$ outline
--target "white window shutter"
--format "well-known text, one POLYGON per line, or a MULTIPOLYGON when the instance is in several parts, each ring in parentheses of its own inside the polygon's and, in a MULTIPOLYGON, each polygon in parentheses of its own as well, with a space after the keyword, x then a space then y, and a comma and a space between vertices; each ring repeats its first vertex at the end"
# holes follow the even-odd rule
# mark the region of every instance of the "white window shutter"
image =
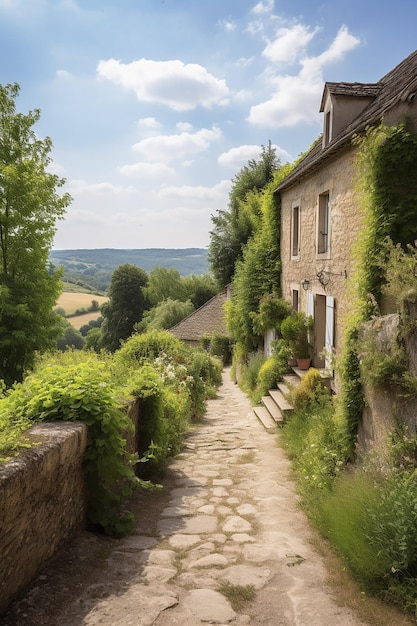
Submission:
POLYGON ((307 292, 306 307, 306 315, 314 318, 314 296, 312 292, 307 292))
POLYGON ((332 356, 334 352, 334 318, 335 320, 334 311, 334 297, 328 296, 326 298, 326 313, 325 336, 325 351, 326 355, 325 360, 326 369, 332 372, 332 356))

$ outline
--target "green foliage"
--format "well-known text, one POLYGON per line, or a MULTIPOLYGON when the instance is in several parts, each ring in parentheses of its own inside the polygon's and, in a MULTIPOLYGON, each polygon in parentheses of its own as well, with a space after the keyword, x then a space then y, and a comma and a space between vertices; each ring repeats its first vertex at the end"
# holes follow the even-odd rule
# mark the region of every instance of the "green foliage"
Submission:
POLYGON ((85 458, 85 472, 89 491, 88 518, 91 524, 103 529, 106 533, 118 536, 132 529, 133 520, 130 514, 120 515, 120 505, 131 494, 136 482, 132 466, 136 459, 126 456, 124 435, 132 426, 130 420, 114 398, 114 391, 109 371, 105 364, 91 354, 87 357, 83 352, 83 360, 74 358, 72 354, 41 363, 34 373, 27 377, 24 382, 16 386, 0 404, 0 420, 16 423, 47 421, 83 421, 88 427, 88 440, 85 458))
POLYGON ((309 341, 309 334, 312 329, 313 322, 311 317, 307 317, 304 313, 300 312, 292 311, 290 315, 283 320, 280 327, 280 331, 283 339, 288 342, 289 348, 293 357, 302 359, 311 357, 311 347, 309 341))
POLYGON ((242 378, 241 383, 242 388, 248 395, 251 399, 253 401, 258 398, 257 387, 260 370, 266 360, 266 358, 263 352, 252 353, 247 359, 241 357, 240 365, 242 378))
POLYGON ((75 349, 79 350, 83 349, 84 345, 84 341, 83 337, 80 332, 75 329, 70 323, 65 320, 62 320, 63 335, 59 337, 56 342, 57 349, 61 351, 65 351, 67 349, 75 349))
POLYGON ((259 307, 258 312, 252 312, 251 316, 254 330, 259 336, 269 330, 273 329, 280 332, 282 321, 292 313, 292 307, 284 298, 278 297, 271 293, 269 294, 263 295, 259 303, 259 307))
POLYGON ((208 350, 211 355, 217 357, 221 358, 223 364, 230 363, 232 355, 232 350, 231 341, 229 337, 216 332, 214 333, 203 336, 200 342, 203 349, 208 350))
POLYGON ((144 312, 148 307, 145 290, 148 280, 148 276, 144 270, 133 265, 125 264, 117 268, 113 273, 109 291, 109 301, 102 306, 103 322, 102 331, 103 335, 102 342, 105 349, 114 352, 120 347, 120 343, 128 338, 132 333, 136 324, 140 321, 144 312))
POLYGON ((320 381, 320 376, 317 370, 313 369, 307 373, 302 382, 293 394, 292 399, 295 409, 294 413, 283 427, 283 441, 299 478, 300 491, 308 498, 309 494, 314 494, 317 489, 328 489, 344 466, 347 453, 345 442, 344 426, 337 417, 330 394, 320 381))
POLYGON ((258 229, 247 243, 243 253, 243 259, 237 262, 233 280, 232 301, 226 310, 227 323, 235 341, 240 344, 247 354, 258 348, 263 332, 257 317, 260 305, 265 299, 265 294, 272 294, 279 299, 281 263, 280 258, 280 198, 273 191, 288 172, 290 168, 284 167, 277 172, 271 183, 266 187, 263 193, 258 194, 258 200, 261 217, 258 229))
POLYGON ((356 252, 359 261, 358 268, 358 293, 365 320, 376 310, 373 302, 380 306, 382 288, 385 282, 385 272, 386 250, 384 243, 387 237, 404 248, 415 241, 415 224, 417 201, 417 182, 414 174, 417 167, 417 135, 407 131, 405 125, 387 127, 382 124, 376 128, 368 128, 364 136, 354 140, 359 147, 358 156, 358 180, 357 187, 364 211, 365 228, 362 229, 356 252), (369 298, 369 294, 373 295, 373 300, 369 298))
POLYGON ((210 234, 210 241, 208 258, 213 275, 222 287, 230 283, 234 274, 237 261, 242 258, 244 248, 254 233, 261 218, 261 212, 259 203, 257 199, 258 193, 263 189, 273 180, 275 172, 281 167, 275 151, 269 142, 267 149, 263 146, 259 160, 250 160, 232 180, 232 187, 229 198, 229 208, 225 210, 219 210, 212 220, 214 227, 210 234))
POLYGON ((102 343, 102 334, 100 328, 91 328, 87 333, 85 337, 84 350, 88 351, 91 350, 97 353, 99 353, 101 349, 102 343))
POLYGON ((116 358, 119 362, 137 363, 139 365, 149 360, 156 360, 163 352, 169 355, 173 358, 183 358, 187 351, 184 343, 166 330, 152 330, 141 335, 134 335, 128 339, 117 353, 116 358))
POLYGON ((148 284, 146 290, 146 296, 152 306, 155 306, 169 299, 183 301, 185 293, 180 274, 175 268, 168 269, 161 266, 156 266, 150 271, 148 284))
POLYGON ((372 386, 384 388, 403 387, 405 392, 407 384, 407 379, 406 374, 408 366, 408 360, 406 356, 404 347, 398 343, 388 346, 377 344, 376 339, 377 328, 365 330, 365 335, 358 340, 358 353, 360 356, 360 363, 361 379, 372 386))
POLYGON ((404 302, 417 299, 417 247, 413 244, 408 244, 404 249, 401 244, 393 245, 391 238, 385 238, 384 245, 386 262, 385 267, 385 272, 386 282, 381 290, 383 294, 394 300, 397 309, 404 317, 404 302))
POLYGON ((39 139, 32 127, 40 120, 40 112, 37 108, 25 115, 15 111, 20 88, 16 83, 0 87, 0 291, 1 301, 0 324, 0 376, 9 387, 16 381, 21 381, 25 373, 33 366, 36 353, 51 349, 58 333, 56 316, 53 312, 61 287, 60 281, 62 272, 56 272, 49 265, 48 258, 56 228, 56 221, 63 218, 65 211, 71 200, 68 194, 58 195, 57 191, 66 181, 48 172, 52 144, 49 138, 39 139))
POLYGON ((281 380, 283 375, 287 370, 287 363, 280 362, 278 358, 272 356, 263 363, 259 371, 257 379, 257 384, 256 386, 260 397, 266 394, 269 390, 277 387, 277 382, 281 380))
POLYGON ((192 274, 187 276, 182 277, 182 283, 185 295, 185 299, 191 301, 195 309, 197 309, 207 302, 218 293, 218 289, 217 283, 214 278, 209 274, 199 275, 192 274))
POLYGON ((348 565, 368 590, 375 590, 375 582, 381 578, 384 570, 382 559, 369 540, 372 531, 372 527, 368 513, 374 509, 377 499, 377 493, 373 476, 368 473, 359 471, 352 473, 344 473, 337 479, 329 491, 322 491, 315 500, 311 499, 310 509, 315 520, 322 533, 329 539, 343 557, 348 565))
POLYGON ((168 298, 144 313, 142 320, 136 326, 137 332, 144 332, 153 329, 159 330, 171 328, 193 312, 194 308, 190 300, 185 302, 168 298))
POLYGON ((358 470, 351 474, 345 474, 338 479, 330 492, 323 492, 314 507, 314 516, 323 533, 328 537, 341 553, 352 570, 368 591, 372 592, 393 603, 400 604, 416 616, 417 598, 415 581, 417 573, 417 485, 415 473, 393 473, 384 478, 362 470, 358 470))

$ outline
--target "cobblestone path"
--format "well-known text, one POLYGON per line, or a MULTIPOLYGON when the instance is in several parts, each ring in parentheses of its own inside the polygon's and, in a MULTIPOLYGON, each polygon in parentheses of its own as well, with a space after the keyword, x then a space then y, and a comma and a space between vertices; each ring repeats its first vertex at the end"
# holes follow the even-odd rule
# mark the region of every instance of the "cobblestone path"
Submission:
POLYGON ((84 534, 58 558, 0 623, 6 625, 47 626, 197 626, 203 623, 242 625, 364 626, 351 611, 337 605, 326 582, 326 572, 322 559, 311 546, 308 523, 298 506, 293 484, 288 477, 289 465, 273 435, 266 432, 257 420, 246 398, 225 370, 218 397, 208 402, 208 411, 203 423, 191 432, 183 452, 171 463, 166 487, 158 496, 143 496, 136 509, 138 524, 136 533, 118 541, 84 534), (147 504, 154 497, 158 501, 157 511, 146 528, 140 519, 150 520, 147 504), (228 599, 232 598, 251 600, 238 606, 228 599))

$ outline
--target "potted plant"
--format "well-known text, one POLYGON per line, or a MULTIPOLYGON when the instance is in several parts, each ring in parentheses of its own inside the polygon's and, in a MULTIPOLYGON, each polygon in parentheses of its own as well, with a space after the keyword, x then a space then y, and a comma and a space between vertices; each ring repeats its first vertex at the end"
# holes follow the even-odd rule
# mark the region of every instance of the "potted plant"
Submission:
POLYGON ((281 336, 287 341, 293 357, 296 359, 299 369, 308 369, 311 364, 311 360, 312 352, 309 340, 309 333, 312 329, 312 317, 307 317, 304 313, 298 312, 294 312, 282 321, 281 326, 281 336))

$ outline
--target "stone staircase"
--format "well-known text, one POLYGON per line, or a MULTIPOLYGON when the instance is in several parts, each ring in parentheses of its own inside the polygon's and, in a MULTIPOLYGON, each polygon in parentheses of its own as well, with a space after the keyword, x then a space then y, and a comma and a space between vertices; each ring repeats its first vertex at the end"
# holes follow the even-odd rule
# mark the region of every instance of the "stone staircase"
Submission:
POLYGON ((308 370, 304 370, 294 367, 291 373, 284 375, 282 382, 278 383, 278 389, 271 389, 266 396, 262 396, 262 405, 254 407, 254 412, 258 419, 267 431, 272 433, 276 432, 277 428, 283 425, 287 417, 294 409, 287 399, 287 396, 291 389, 298 385, 302 378, 308 370))

